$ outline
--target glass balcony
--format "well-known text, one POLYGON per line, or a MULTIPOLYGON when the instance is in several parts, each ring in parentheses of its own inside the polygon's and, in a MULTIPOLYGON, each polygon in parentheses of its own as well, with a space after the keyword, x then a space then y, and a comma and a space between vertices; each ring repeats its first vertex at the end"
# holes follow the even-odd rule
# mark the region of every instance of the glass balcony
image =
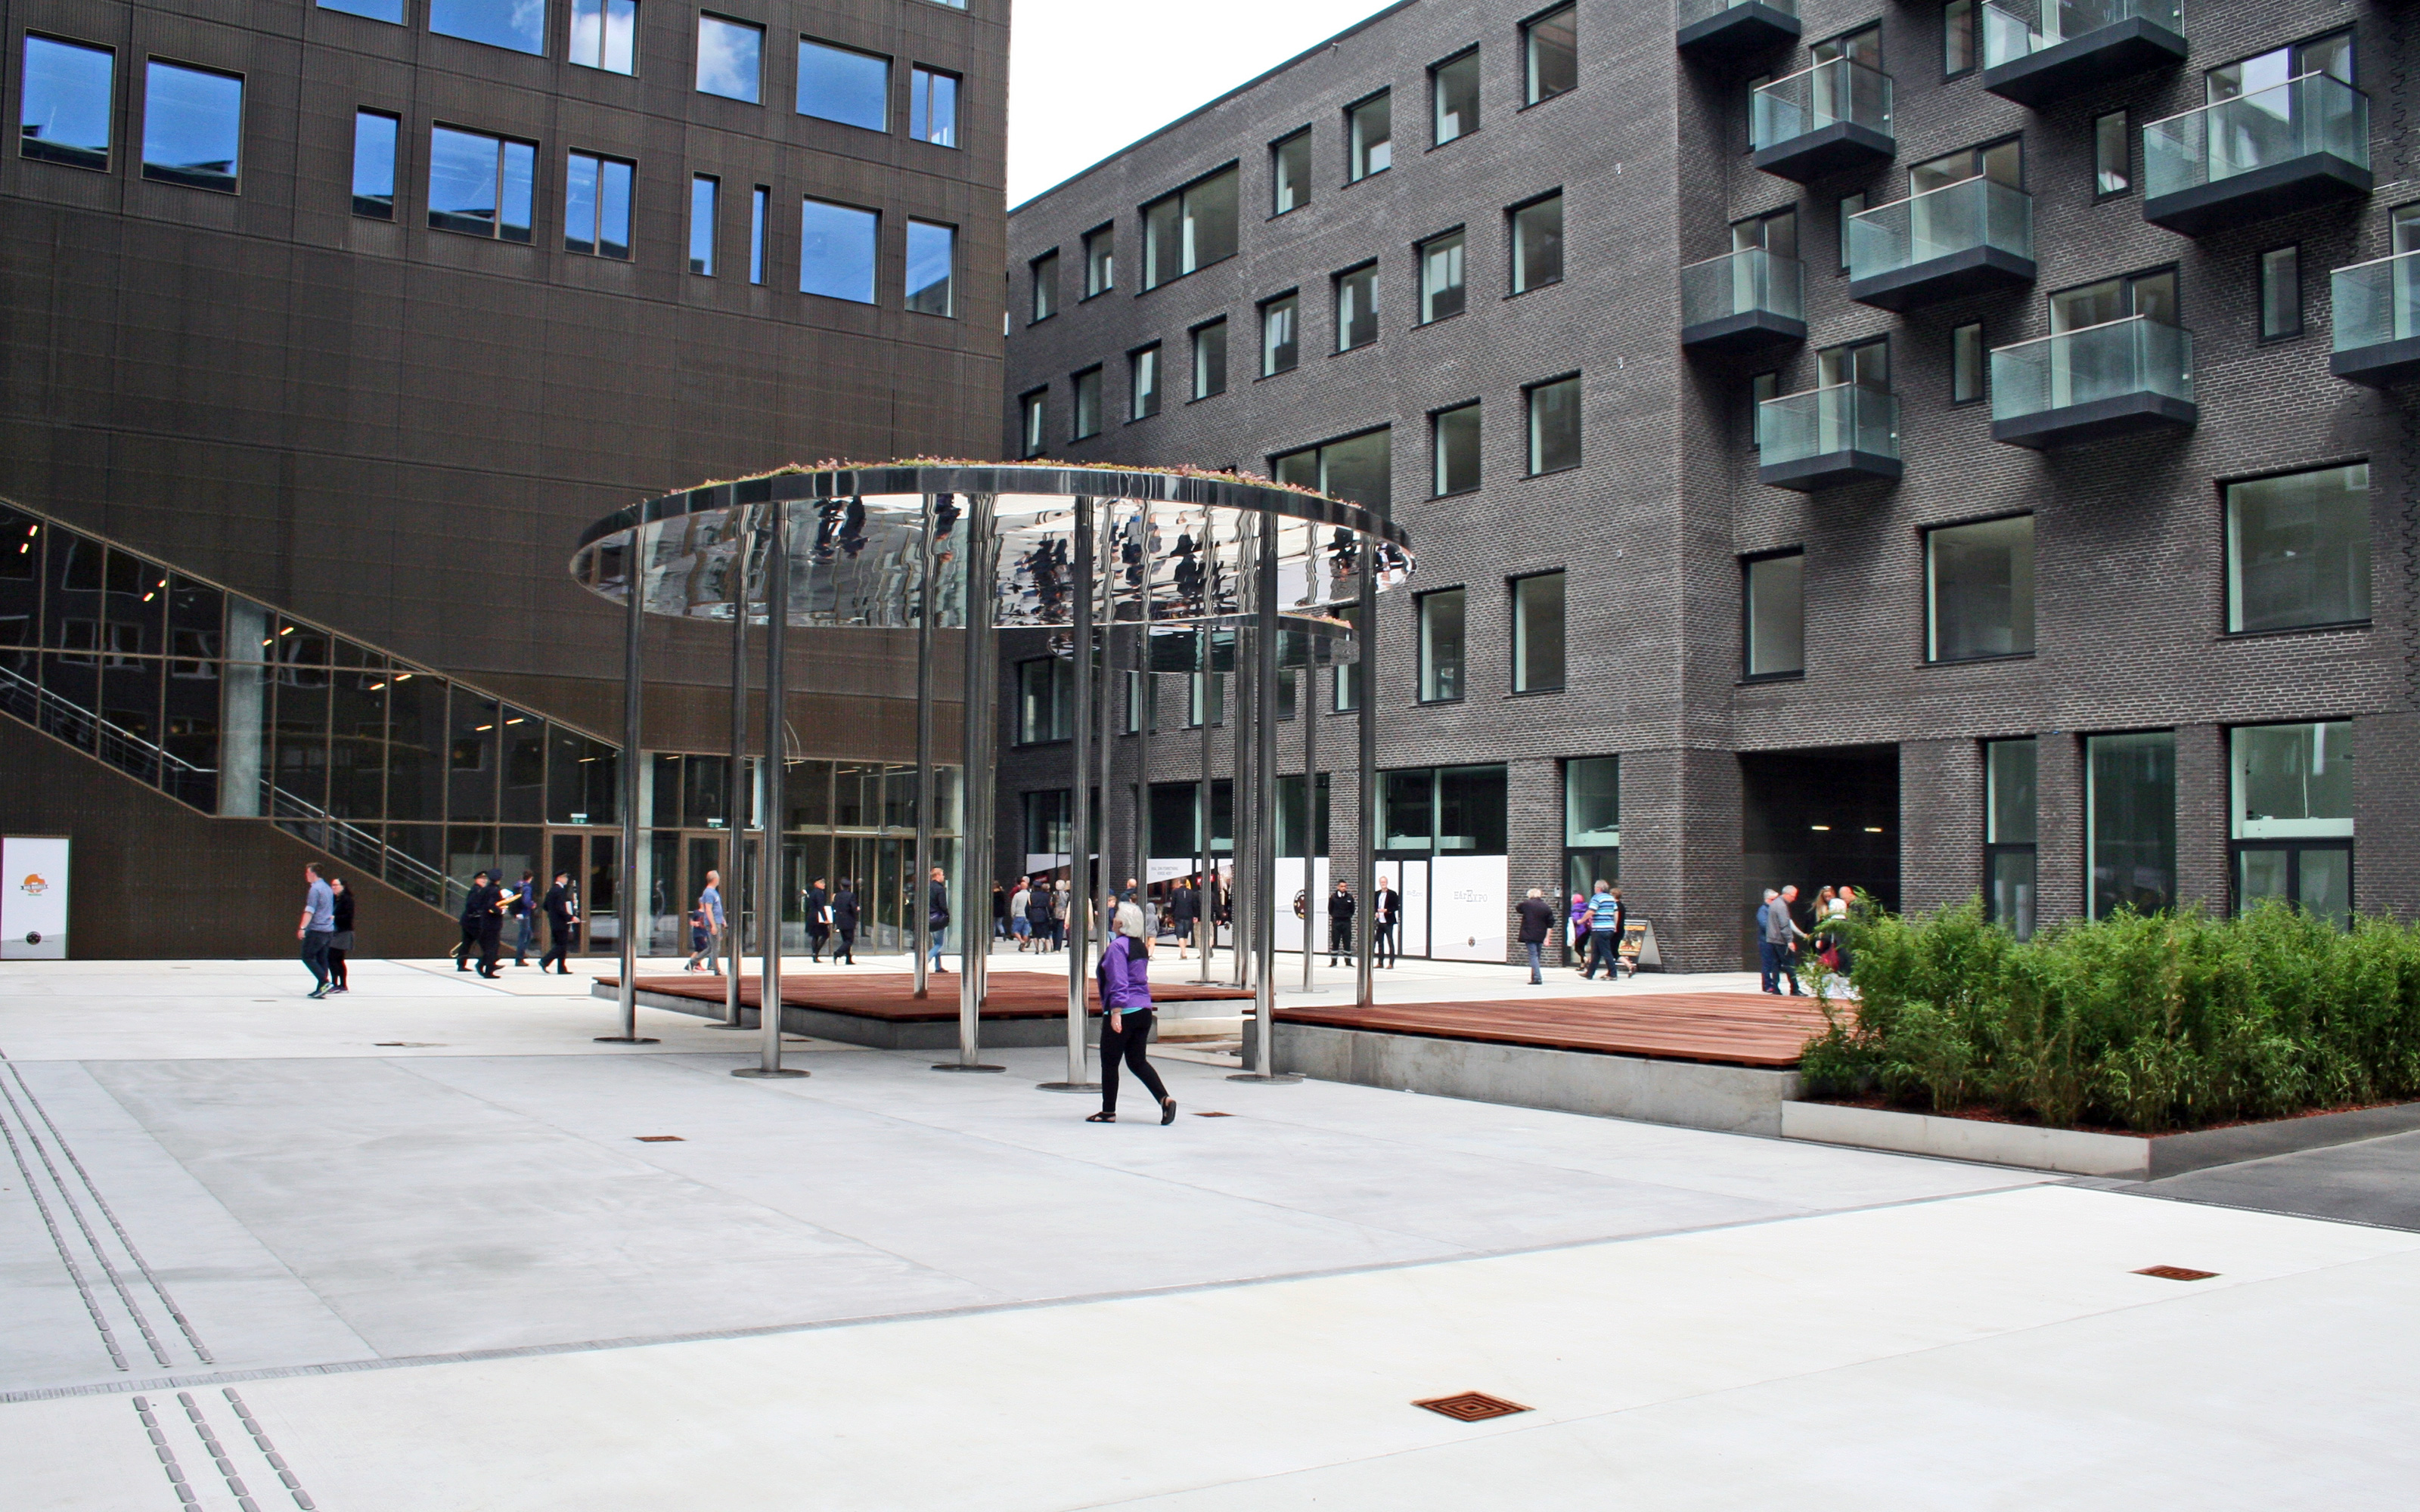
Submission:
POLYGON ((1756 89, 1751 95, 1751 141, 1754 167, 1802 183, 1844 170, 1888 161, 1896 152, 1892 123, 1892 82, 1889 76, 1843 57, 1815 65, 1756 89))
POLYGON ((1794 0, 1675 0, 1676 44, 1679 49, 1700 57, 1730 59, 1756 55, 1798 39, 1802 32, 1794 0))
POLYGON ((2420 376, 2420 251, 2389 256, 2335 270, 2332 276, 2334 322, 2331 371, 2336 376, 2367 386, 2381 388, 2420 376))
POLYGON ((1984 88, 2038 110, 2099 84, 2182 60, 2187 53, 2179 0, 1990 0, 1982 7, 1984 88))
POLYGON ((2198 414, 2193 373, 2193 338, 2189 332, 2139 316, 1996 348, 1990 358, 1993 440, 2040 450, 2150 429, 2196 424, 2198 414))
POLYGON ((1697 349, 1746 352, 1805 340, 1802 267, 1795 259, 1777 256, 1761 248, 1751 248, 1683 267, 1681 270, 1682 346, 1697 349))
POLYGON ((2154 122, 2144 128, 2146 220, 2191 236, 2363 193, 2370 191, 2368 100, 2363 93, 2324 73, 2309 73, 2273 86, 2154 122))
POLYGON ((1854 215, 1849 224, 1850 297, 1877 307, 1901 311, 1992 288, 2030 283, 2035 276, 2031 197, 2021 190, 1978 176, 1854 215))
POLYGON ((1766 485, 1805 492, 1871 478, 1898 479, 1903 474, 1899 444, 1899 404, 1893 393, 1857 384, 1843 384, 1777 397, 1759 405, 1760 480, 1766 485))

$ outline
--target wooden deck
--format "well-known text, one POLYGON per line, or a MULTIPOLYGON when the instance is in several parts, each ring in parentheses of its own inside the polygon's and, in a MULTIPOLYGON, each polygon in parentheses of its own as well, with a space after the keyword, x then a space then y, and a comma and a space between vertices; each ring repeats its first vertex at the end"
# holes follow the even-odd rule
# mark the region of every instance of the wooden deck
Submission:
POLYGON ((1711 992, 1470 1002, 1380 1004, 1367 1011, 1353 1007, 1295 1007, 1278 1010, 1278 1022, 1386 1033, 1766 1068, 1794 1067, 1806 1041, 1824 1029, 1823 1019, 1811 997, 1711 992))
MULTIPOLYGON (((783 975, 782 996, 784 1006, 895 1023, 954 1021, 958 1018, 958 977, 954 973, 933 976, 928 998, 914 998, 912 977, 907 973, 818 977, 813 971, 783 975)), ((1067 1001, 1063 973, 992 970, 982 1017, 986 1020, 1040 1019, 1065 1016, 1067 1001)), ((635 980, 640 992, 691 1000, 720 1008, 726 1000, 726 979, 713 975, 641 976, 635 980)), ((1251 999, 1251 992, 1228 986, 1155 980, 1151 992, 1158 1002, 1251 999)), ((746 1010, 761 1007, 761 976, 740 977, 740 1002, 746 1010)), ((619 989, 618 976, 599 976, 599 986, 619 989)), ((1097 987, 1087 981, 1087 1003, 1097 1004, 1097 987)))

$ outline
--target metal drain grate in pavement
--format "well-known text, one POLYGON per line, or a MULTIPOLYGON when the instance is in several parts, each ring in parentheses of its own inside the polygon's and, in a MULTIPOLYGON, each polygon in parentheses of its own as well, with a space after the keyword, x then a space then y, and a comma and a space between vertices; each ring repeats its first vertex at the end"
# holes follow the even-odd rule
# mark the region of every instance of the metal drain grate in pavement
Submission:
POLYGON ((2133 1273, 2159 1278, 2180 1281, 2195 1281, 2212 1278, 2218 1273, 2170 1265, 2157 1265, 2138 1270, 2133 1273))
POLYGON ((1411 1404, 1463 1422, 1476 1422, 1530 1411, 1528 1407, 1481 1393, 1470 1392, 1452 1396, 1415 1401, 1411 1404))
POLYGON ((634 1136, 638 1142, 685 1142, 684 1136, 671 1135, 653 1135, 649 1136, 634 1136))

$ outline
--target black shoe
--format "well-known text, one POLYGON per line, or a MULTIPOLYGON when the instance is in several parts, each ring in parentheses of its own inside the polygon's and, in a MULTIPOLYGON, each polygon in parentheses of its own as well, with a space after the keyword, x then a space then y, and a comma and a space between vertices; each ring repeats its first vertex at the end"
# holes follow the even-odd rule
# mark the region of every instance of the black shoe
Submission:
POLYGON ((1177 1103, 1172 1098, 1163 1099, 1162 1115, 1159 1122, 1164 1126, 1173 1122, 1177 1113, 1177 1103))
POLYGON ((1114 1112, 1103 1110, 1087 1117, 1084 1121, 1099 1123, 1113 1123, 1117 1120, 1114 1112))
POLYGON ((458 962, 458 973, 468 971, 471 968, 466 964, 458 962))

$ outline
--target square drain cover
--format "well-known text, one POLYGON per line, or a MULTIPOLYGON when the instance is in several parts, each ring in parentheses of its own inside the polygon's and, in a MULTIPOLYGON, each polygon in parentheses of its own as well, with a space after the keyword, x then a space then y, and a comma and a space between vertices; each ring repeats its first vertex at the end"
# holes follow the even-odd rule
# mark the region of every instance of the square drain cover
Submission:
POLYGON ((2159 1278, 2181 1281, 2195 1281, 2215 1277, 2216 1273, 2168 1265, 2158 1265, 2139 1270, 2133 1273, 2159 1278))
POLYGON ((650 1136, 634 1136, 639 1142, 685 1142, 683 1136, 672 1135, 654 1135, 650 1136))
POLYGON ((1481 1393, 1470 1392, 1453 1396, 1415 1401, 1412 1405, 1464 1422, 1475 1422, 1531 1411, 1530 1408, 1481 1393))

